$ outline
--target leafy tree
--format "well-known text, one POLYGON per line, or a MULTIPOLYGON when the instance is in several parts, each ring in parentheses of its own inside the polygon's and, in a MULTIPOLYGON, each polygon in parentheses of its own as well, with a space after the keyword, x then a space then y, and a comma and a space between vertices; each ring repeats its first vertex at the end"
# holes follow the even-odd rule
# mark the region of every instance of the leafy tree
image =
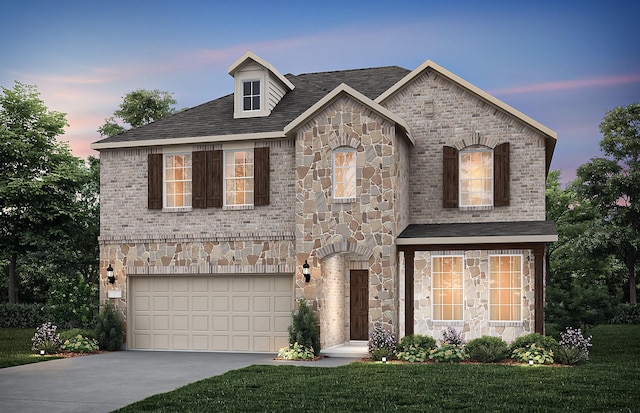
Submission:
POLYGON ((593 238, 592 242, 616 255, 624 264, 627 270, 630 303, 636 304, 636 270, 640 256, 640 235, 639 231, 640 215, 639 197, 640 193, 640 104, 631 104, 608 111, 599 127, 604 137, 600 144, 601 149, 608 158, 592 158, 590 162, 580 166, 577 171, 578 179, 578 192, 594 206, 601 218, 600 225, 602 230, 598 232, 599 237, 593 238))
POLYGON ((143 89, 139 89, 128 93, 123 97, 123 101, 114 112, 114 116, 105 119, 105 122, 98 130, 101 136, 107 137, 117 135, 126 131, 127 129, 122 123, 128 124, 132 128, 138 127, 152 122, 175 113, 175 109, 176 101, 173 97, 172 93, 156 89, 152 91, 143 89))

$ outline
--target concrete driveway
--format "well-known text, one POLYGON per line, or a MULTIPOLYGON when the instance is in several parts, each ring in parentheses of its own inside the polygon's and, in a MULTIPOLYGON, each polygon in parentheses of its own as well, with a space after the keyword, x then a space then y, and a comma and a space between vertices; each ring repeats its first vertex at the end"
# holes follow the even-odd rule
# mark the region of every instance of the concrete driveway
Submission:
POLYGON ((332 367, 351 363, 355 358, 327 358, 314 362, 273 361, 275 354, 211 353, 179 352, 120 351, 81 357, 61 359, 21 366, 0 369, 0 411, 9 412, 109 412, 155 394, 167 392, 199 380, 256 364, 290 364, 317 367, 332 367))

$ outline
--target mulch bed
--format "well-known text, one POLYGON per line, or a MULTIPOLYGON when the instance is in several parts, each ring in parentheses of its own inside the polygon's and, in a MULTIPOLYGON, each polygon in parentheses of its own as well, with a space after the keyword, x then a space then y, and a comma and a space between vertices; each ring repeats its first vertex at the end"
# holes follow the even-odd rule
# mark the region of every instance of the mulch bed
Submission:
POLYGON ((108 351, 100 350, 96 350, 98 351, 88 352, 61 352, 54 354, 50 355, 65 358, 70 358, 87 356, 91 355, 98 354, 106 353, 108 351))

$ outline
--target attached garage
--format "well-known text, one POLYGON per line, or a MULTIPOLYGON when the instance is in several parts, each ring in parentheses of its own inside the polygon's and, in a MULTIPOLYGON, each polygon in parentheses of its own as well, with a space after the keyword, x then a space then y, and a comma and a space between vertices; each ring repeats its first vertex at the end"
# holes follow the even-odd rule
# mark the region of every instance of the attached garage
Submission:
POLYGON ((257 352, 276 352, 288 343, 287 327, 290 323, 294 297, 292 276, 270 275, 216 275, 204 276, 173 275, 169 276, 131 276, 129 288, 128 349, 257 352))

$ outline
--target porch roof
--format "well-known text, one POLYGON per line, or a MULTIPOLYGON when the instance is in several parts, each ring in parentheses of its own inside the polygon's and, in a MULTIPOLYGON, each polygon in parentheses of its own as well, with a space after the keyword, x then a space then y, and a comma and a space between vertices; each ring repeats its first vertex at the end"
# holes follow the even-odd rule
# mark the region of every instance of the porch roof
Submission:
POLYGON ((403 230, 396 240, 397 245, 422 245, 471 244, 487 244, 526 243, 537 243, 554 242, 558 240, 557 232, 553 221, 517 221, 513 222, 452 223, 426 224, 412 224, 403 230))

